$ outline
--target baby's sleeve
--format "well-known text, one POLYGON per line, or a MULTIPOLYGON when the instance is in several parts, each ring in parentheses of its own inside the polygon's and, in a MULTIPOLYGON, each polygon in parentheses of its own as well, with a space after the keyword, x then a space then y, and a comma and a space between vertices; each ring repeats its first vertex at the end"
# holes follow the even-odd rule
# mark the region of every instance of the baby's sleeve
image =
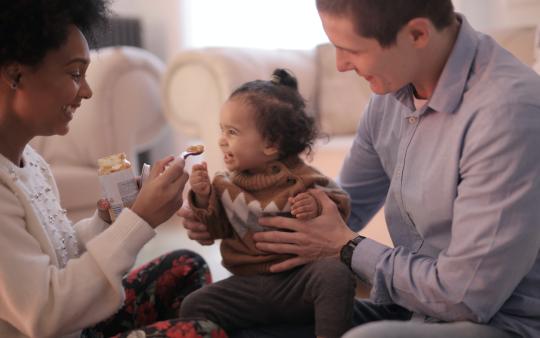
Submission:
POLYGON ((195 194, 191 189, 188 194, 188 200, 190 207, 193 211, 197 220, 206 225, 212 238, 217 239, 227 238, 232 236, 232 229, 218 195, 219 191, 215 185, 215 180, 213 181, 210 196, 208 208, 201 208, 196 206, 195 199, 195 194))

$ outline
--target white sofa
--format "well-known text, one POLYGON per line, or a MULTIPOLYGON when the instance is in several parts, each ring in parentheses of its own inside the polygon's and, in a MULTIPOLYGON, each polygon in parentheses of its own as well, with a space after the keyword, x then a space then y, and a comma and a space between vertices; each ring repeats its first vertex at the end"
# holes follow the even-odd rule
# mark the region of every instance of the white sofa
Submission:
POLYGON ((126 152, 134 168, 138 167, 139 154, 145 154, 149 162, 170 152, 173 145, 172 133, 163 115, 160 87, 165 66, 157 57, 145 50, 133 47, 108 47, 91 52, 91 62, 87 72, 87 79, 93 91, 93 97, 89 100, 84 100, 70 124, 70 131, 66 136, 36 137, 31 143, 50 164, 59 188, 63 206, 68 210, 68 216, 74 221, 92 214, 101 195, 97 172, 97 158, 120 152, 126 152))
MULTIPOLYGON (((222 157, 217 144, 217 139, 220 133, 218 119, 220 106, 234 89, 242 83, 256 79, 268 79, 273 70, 278 67, 291 69, 298 79, 300 92, 308 102, 308 107, 319 120, 322 131, 330 136, 329 142, 321 141, 315 149, 313 164, 328 175, 335 177, 349 148, 364 106, 371 95, 369 86, 352 72, 338 73, 335 66, 334 48, 327 43, 308 50, 267 50, 232 48, 209 48, 186 51, 179 53, 168 66, 164 80, 163 99, 166 116, 174 127, 204 144, 206 148, 205 157, 211 172, 223 169, 222 157)), ((535 27, 520 27, 493 32, 492 36, 524 62, 530 66, 534 60, 533 46, 535 27)), ((364 231, 367 235, 386 243, 390 243, 384 224, 384 217, 379 212, 364 231)))

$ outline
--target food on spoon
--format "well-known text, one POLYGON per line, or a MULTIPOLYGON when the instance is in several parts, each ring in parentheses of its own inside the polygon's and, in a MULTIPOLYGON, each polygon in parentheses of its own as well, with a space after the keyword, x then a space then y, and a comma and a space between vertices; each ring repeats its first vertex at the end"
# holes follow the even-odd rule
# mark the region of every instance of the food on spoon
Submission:
POLYGON ((204 151, 204 145, 190 145, 192 146, 188 146, 184 152, 183 151, 181 155, 185 160, 188 156, 195 155, 199 155, 203 153, 204 151))

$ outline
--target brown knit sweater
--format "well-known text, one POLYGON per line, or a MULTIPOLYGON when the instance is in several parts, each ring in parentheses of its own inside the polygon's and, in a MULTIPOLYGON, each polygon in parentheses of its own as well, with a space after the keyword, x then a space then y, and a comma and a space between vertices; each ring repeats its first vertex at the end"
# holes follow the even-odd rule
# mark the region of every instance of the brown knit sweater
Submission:
POLYGON ((209 206, 206 210, 195 206, 193 190, 189 194, 189 202, 197 217, 200 221, 207 225, 210 233, 215 239, 222 238, 221 251, 224 267, 234 274, 241 275, 250 275, 269 272, 269 266, 291 257, 287 255, 280 255, 263 252, 256 248, 252 237, 255 232, 268 230, 258 225, 258 218, 264 215, 287 215, 291 217, 291 207, 287 199, 311 188, 323 189, 337 205, 342 217, 347 220, 350 210, 350 201, 347 193, 340 189, 337 184, 314 168, 305 164, 299 157, 293 157, 282 161, 276 161, 269 164, 263 173, 253 174, 235 172, 229 173, 217 173, 213 180, 209 206))

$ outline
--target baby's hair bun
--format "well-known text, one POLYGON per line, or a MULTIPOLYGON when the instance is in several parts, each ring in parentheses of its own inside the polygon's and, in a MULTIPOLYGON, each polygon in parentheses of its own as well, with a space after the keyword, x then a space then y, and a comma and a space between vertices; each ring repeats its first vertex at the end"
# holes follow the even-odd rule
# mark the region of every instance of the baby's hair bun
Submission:
POLYGON ((297 79, 293 76, 291 72, 285 69, 278 68, 273 71, 271 82, 277 85, 282 85, 290 87, 296 90, 298 89, 297 79))

